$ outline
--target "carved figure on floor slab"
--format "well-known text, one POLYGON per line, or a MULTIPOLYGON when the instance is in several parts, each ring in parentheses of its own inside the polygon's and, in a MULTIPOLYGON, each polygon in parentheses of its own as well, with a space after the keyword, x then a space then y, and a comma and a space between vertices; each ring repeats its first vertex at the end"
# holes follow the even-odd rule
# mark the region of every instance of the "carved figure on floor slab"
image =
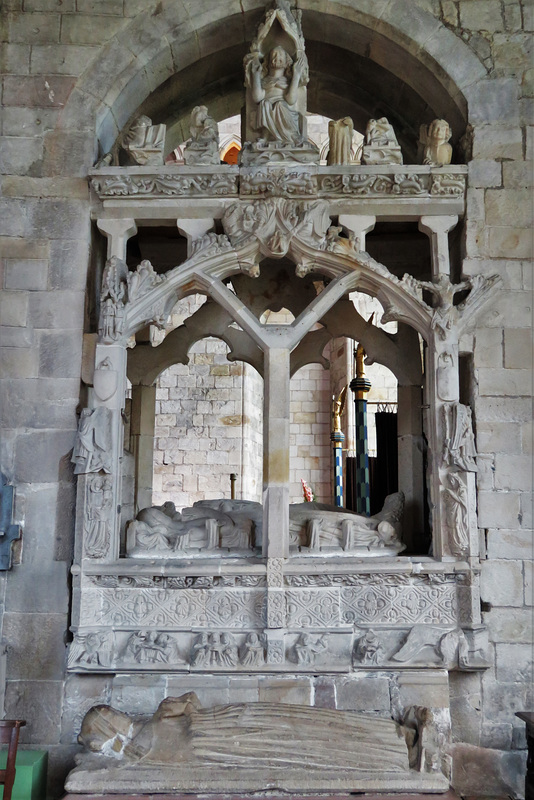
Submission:
POLYGON ((122 140, 122 147, 131 158, 134 163, 142 166, 151 165, 163 165, 163 154, 165 142, 166 125, 162 124, 157 125, 153 125, 151 119, 145 115, 141 115, 134 121, 122 140))
POLYGON ((436 119, 429 125, 422 125, 420 128, 420 146, 423 151, 423 164, 434 166, 441 166, 450 165, 452 158, 452 148, 449 142, 452 135, 451 129, 447 121, 442 119, 436 119))
POLYGON ((329 141, 329 149, 326 160, 328 166, 333 165, 351 164, 351 158, 352 142, 354 130, 353 120, 349 117, 345 117, 338 120, 330 120, 328 125, 329 141))
POLYGON ((206 106, 202 105, 195 107, 191 113, 190 128, 191 140, 187 145, 184 151, 184 160, 186 165, 220 165, 219 142, 219 136, 217 123, 209 114, 206 106))
POLYGON ((267 775, 272 779, 290 769, 300 769, 319 776, 338 769, 353 776, 368 775, 371 771, 405 773, 409 771, 407 747, 395 721, 354 713, 305 706, 273 703, 241 703, 203 708, 195 694, 191 692, 178 698, 167 697, 149 720, 139 720, 105 705, 95 706, 85 715, 78 740, 85 748, 81 766, 68 777, 66 789, 74 792, 85 774, 86 788, 91 782, 90 769, 104 769, 112 782, 117 768, 122 781, 135 780, 136 772, 152 767, 158 768, 158 790, 176 787, 179 775, 192 769, 197 776, 204 770, 235 768, 254 770, 253 778, 260 789, 267 775))
POLYGON ((373 119, 369 120, 366 130, 366 143, 362 150, 362 163, 367 165, 382 164, 403 164, 401 149, 393 128, 385 116, 377 120, 373 119))

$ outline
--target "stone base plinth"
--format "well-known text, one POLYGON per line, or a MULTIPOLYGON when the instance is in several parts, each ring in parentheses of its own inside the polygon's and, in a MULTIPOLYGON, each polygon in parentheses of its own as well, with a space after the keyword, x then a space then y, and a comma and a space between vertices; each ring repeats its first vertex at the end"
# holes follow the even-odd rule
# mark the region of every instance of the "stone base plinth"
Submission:
POLYGON ((116 768, 95 769, 79 767, 68 776, 66 787, 69 791, 84 795, 106 793, 131 795, 141 786, 146 787, 151 794, 168 794, 173 791, 211 793, 220 794, 222 787, 225 793, 249 793, 270 791, 299 792, 298 797, 303 797, 303 793, 340 791, 400 793, 404 792, 445 793, 449 788, 448 780, 440 773, 426 774, 413 771, 406 773, 386 772, 355 776, 353 771, 336 770, 326 774, 300 768, 285 770, 280 774, 274 774, 272 770, 259 768, 235 768, 191 767, 185 765, 163 770, 160 766, 136 767, 134 774, 126 769, 116 768))
MULTIPOLYGON (((157 794, 153 795, 147 794, 108 794, 102 795, 90 794, 66 794, 62 800, 259 800, 259 794, 210 794, 208 799, 205 794, 189 794, 157 794)), ((286 800, 353 800, 354 793, 326 794, 286 795, 286 800)), ((420 793, 416 794, 396 793, 394 800, 428 800, 436 794, 420 793)), ((385 800, 383 794, 366 794, 359 795, 359 800, 385 800)), ((454 791, 450 790, 439 796, 441 800, 459 800, 458 796, 454 791)), ((280 800, 280 795, 267 796, 262 793, 261 800, 280 800)))

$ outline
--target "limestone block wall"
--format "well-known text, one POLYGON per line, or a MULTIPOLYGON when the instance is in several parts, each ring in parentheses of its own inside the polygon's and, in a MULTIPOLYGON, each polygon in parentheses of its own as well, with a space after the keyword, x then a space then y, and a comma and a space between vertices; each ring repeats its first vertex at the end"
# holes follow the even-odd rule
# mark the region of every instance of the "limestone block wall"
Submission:
POLYGON ((330 444, 331 416, 330 412, 331 402, 330 373, 317 363, 301 368, 291 379, 290 460, 291 477, 290 502, 296 503, 303 502, 301 478, 305 480, 312 488, 318 502, 332 503, 332 481, 330 444))
MULTIPOLYGON (((72 716, 84 705, 108 699, 107 677, 65 677, 65 641, 68 637, 69 587, 75 486, 69 461, 81 395, 80 376, 85 294, 90 257, 90 222, 86 173, 97 157, 97 125, 101 142, 112 142, 140 101, 176 71, 223 46, 233 30, 220 22, 237 16, 243 43, 253 32, 241 23, 241 10, 231 0, 203 0, 188 16, 182 3, 151 0, 61 0, 4 0, 2 12, 2 105, 0 137, 2 180, 0 207, 0 406, 1 412, 0 467, 16 488, 16 519, 25 527, 21 561, 0 583, 3 639, 8 647, 5 715, 28 719, 21 736, 23 744, 46 746, 50 755, 50 794, 58 798, 75 750, 72 716)), ((451 92, 464 97, 473 134, 462 270, 465 275, 499 272, 505 281, 500 298, 464 345, 466 354, 473 350, 470 387, 479 453, 478 504, 482 558, 481 587, 484 621, 489 627, 491 667, 483 674, 453 676, 450 693, 454 737, 460 741, 508 752, 525 746, 522 729, 513 712, 531 707, 532 597, 532 290, 531 239, 534 133, 531 47, 534 28, 534 7, 529 0, 413 0, 409 16, 399 3, 380 4, 380 22, 375 2, 334 0, 326 5, 340 35, 354 21, 386 31, 401 62, 399 46, 445 75, 451 92)), ((322 10, 321 3, 301 1, 305 24, 309 7, 322 10)), ((380 62, 387 52, 379 43, 370 56, 380 62)), ((246 6, 259 11, 263 4, 255 0, 246 6)))
POLYGON ((230 473, 237 473, 236 496, 261 502, 262 446, 262 406, 263 382, 252 367, 239 363, 227 362, 225 344, 215 339, 207 339, 195 344, 190 352, 190 364, 179 364, 169 368, 159 377, 156 398, 156 425, 155 429, 153 503, 158 505, 171 499, 178 508, 188 507, 198 500, 230 496, 230 473))

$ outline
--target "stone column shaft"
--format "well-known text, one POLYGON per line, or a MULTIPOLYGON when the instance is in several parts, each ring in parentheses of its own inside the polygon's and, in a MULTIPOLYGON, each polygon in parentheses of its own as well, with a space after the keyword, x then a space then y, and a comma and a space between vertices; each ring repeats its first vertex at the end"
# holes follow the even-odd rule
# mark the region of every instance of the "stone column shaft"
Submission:
POLYGON ((398 452, 398 489, 405 494, 405 503, 403 517, 403 542, 412 550, 414 536, 422 531, 424 527, 424 510, 423 506, 424 486, 422 419, 421 417, 422 391, 420 386, 398 384, 398 409, 397 422, 398 452))
POLYGON ((289 441, 290 409, 290 352, 288 348, 269 348, 264 350, 264 439, 263 462, 263 556, 271 558, 287 558, 289 554, 289 472, 290 464, 289 441))
POLYGON ((133 385, 132 390, 132 404, 130 430, 132 439, 135 464, 135 513, 152 505, 153 473, 153 460, 155 417, 156 386, 133 385))

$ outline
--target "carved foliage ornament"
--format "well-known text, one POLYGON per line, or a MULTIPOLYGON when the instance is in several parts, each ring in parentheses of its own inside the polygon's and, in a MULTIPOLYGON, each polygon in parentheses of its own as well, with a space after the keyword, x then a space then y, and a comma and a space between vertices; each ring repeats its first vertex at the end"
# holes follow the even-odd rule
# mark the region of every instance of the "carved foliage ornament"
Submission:
POLYGON ((236 195, 238 191, 238 176, 234 173, 220 173, 212 172, 208 174, 196 174, 188 175, 171 173, 156 175, 125 175, 119 174, 98 176, 91 180, 91 186, 100 198, 112 197, 135 197, 139 196, 166 197, 196 197, 201 196, 214 197, 236 195))
POLYGON ((331 225, 326 204, 320 201, 308 204, 296 201, 279 198, 272 198, 267 200, 233 205, 224 212, 223 225, 234 247, 240 248, 253 238, 257 238, 264 254, 277 258, 285 256, 289 249, 291 241, 294 236, 316 248, 323 247, 327 229, 331 225))

